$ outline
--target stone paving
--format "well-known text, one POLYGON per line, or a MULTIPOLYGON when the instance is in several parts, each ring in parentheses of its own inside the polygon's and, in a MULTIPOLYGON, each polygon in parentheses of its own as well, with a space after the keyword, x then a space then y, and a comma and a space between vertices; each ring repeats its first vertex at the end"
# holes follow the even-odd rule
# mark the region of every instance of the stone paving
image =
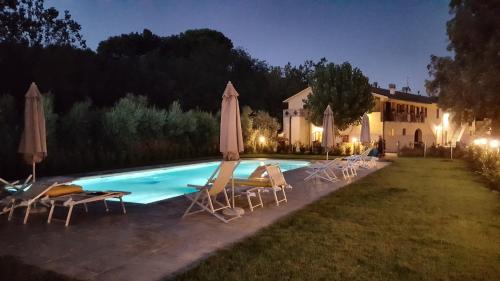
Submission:
MULTIPOLYGON (((251 214, 242 199, 240 206, 245 208, 246 213, 243 217, 226 224, 205 212, 181 219, 182 214, 190 201, 180 197, 146 205, 134 204, 127 204, 127 214, 123 215, 118 204, 110 203, 110 212, 106 213, 102 204, 89 205, 89 213, 85 213, 83 207, 75 209, 70 227, 66 228, 62 222, 45 223, 47 214, 32 215, 27 225, 23 225, 20 210, 14 221, 8 223, 6 215, 0 216, 0 255, 15 255, 25 262, 83 280, 158 280, 171 276, 192 266, 221 248, 226 247, 242 239, 271 224, 278 219, 348 184, 345 180, 333 184, 319 181, 302 181, 306 174, 304 168, 285 172, 286 179, 294 188, 287 192, 288 202, 278 207, 273 204, 271 192, 264 195, 265 208, 258 208, 251 214)), ((376 168, 369 170, 361 169, 355 181, 378 169, 384 167, 389 163, 379 162, 376 168)), ((62 219, 65 213, 56 213, 62 219)))

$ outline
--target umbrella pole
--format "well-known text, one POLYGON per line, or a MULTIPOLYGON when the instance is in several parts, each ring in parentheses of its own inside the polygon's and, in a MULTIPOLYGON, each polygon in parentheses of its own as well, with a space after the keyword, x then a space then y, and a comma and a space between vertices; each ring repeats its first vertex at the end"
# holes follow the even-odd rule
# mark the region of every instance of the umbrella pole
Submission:
POLYGON ((33 182, 37 181, 36 180, 36 176, 35 172, 36 172, 35 166, 35 162, 33 160, 32 165, 32 173, 33 177, 31 178, 33 178, 33 182))
POLYGON ((328 160, 328 156, 329 152, 327 148, 326 156, 326 160, 328 160))

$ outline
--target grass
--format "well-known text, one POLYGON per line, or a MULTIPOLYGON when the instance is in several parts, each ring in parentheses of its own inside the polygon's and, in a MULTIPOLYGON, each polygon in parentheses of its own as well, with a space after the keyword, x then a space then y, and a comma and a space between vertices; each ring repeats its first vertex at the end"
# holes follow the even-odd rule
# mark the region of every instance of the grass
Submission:
POLYGON ((254 236, 217 253, 189 271, 177 276, 174 280, 500 280, 500 196, 487 189, 477 176, 470 172, 464 162, 438 159, 400 158, 390 166, 350 186, 332 194, 261 231, 254 236))

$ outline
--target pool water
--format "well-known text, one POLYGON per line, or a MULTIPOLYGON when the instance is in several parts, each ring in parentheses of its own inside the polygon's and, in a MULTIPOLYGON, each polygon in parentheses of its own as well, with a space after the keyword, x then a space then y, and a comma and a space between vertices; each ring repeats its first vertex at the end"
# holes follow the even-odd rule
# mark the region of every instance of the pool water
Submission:
MULTIPOLYGON (((194 164, 173 166, 163 168, 121 173, 101 176, 81 178, 71 183, 82 186, 85 190, 96 191, 114 190, 121 191, 127 191, 132 193, 123 198, 125 202, 129 202, 145 204, 154 202, 178 196, 196 191, 195 189, 187 186, 189 184, 203 185, 212 174, 221 162, 218 161, 194 164)), ((279 164, 282 171, 286 171, 296 169, 309 165, 309 161, 294 160, 266 159, 264 160, 242 160, 234 172, 236 178, 243 178, 247 177, 260 165, 276 163, 279 164)))

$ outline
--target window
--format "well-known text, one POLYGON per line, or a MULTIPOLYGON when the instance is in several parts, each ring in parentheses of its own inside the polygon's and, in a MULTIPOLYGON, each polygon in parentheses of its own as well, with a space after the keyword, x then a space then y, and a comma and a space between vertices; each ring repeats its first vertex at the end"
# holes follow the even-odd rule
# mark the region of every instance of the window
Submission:
POLYGON ((349 135, 342 135, 342 142, 344 143, 348 143, 349 141, 349 135))
POLYGON ((402 133, 403 136, 407 135, 406 134, 406 128, 403 128, 402 133))
POLYGON ((439 119, 440 117, 439 107, 438 109, 437 107, 436 114, 436 118, 439 119))
POLYGON ((427 109, 425 106, 424 111, 424 115, 427 119, 427 109))

